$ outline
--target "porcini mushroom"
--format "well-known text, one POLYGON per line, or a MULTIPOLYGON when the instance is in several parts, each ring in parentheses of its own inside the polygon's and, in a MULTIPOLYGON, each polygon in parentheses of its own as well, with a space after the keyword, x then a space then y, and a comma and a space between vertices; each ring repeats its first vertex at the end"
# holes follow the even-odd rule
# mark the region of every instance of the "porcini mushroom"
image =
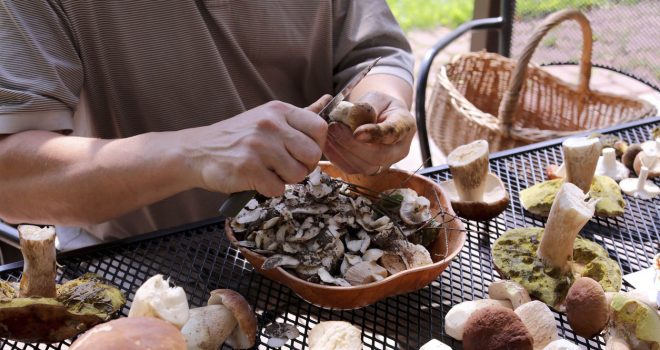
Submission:
POLYGON ((300 334, 296 326, 286 323, 272 322, 274 323, 269 324, 264 327, 264 334, 269 338, 267 344, 269 347, 279 348, 283 345, 290 340, 297 338, 300 334))
POLYGON ((350 127, 353 132, 360 126, 366 124, 372 124, 377 122, 377 115, 375 110, 370 104, 363 102, 354 103, 344 100, 337 105, 330 113, 330 119, 336 122, 340 122, 350 127))
POLYGON ((642 199, 651 199, 655 197, 660 194, 660 188, 653 183, 647 180, 648 174, 648 167, 643 166, 640 170, 639 178, 631 178, 622 180, 619 185, 622 191, 627 194, 634 197, 642 199))
POLYGON ((208 301, 208 305, 222 305, 229 309, 237 322, 237 326, 226 340, 225 343, 235 349, 247 349, 253 347, 256 340, 257 322, 256 317, 249 304, 241 294, 230 289, 219 289, 211 291, 211 295, 208 301))
POLYGON ((608 319, 609 310, 605 292, 600 284, 588 277, 581 277, 576 280, 570 288, 565 299, 566 314, 570 325, 576 334, 586 338, 590 338, 599 334, 606 326, 608 319))
POLYGON ((184 336, 189 349, 210 350, 215 350, 220 347, 234 330, 237 324, 236 319, 228 308, 222 305, 207 305, 207 306, 191 309, 189 315, 188 321, 182 326, 181 332, 184 336))
POLYGON ((181 329, 188 320, 189 316, 189 309, 185 291, 180 287, 170 287, 168 281, 164 279, 162 275, 158 274, 151 277, 140 286, 136 292, 127 317, 153 317, 162 319, 181 329))
POLYGON ((514 310, 520 306, 531 301, 531 299, 527 291, 523 286, 516 282, 511 280, 499 280, 491 283, 488 290, 490 299, 501 300, 509 300, 512 304, 514 310))
POLYGON ((533 350, 533 338, 520 318, 510 309, 496 306, 495 306, 481 309, 472 314, 466 322, 463 337, 463 349, 468 350, 503 350, 508 349, 529 350, 533 350))
POLYGON ((609 346, 612 343, 625 341, 628 346, 635 349, 655 349, 660 348, 660 315, 654 310, 644 303, 634 298, 632 298, 622 293, 617 293, 612 299, 610 306, 611 310, 609 336, 607 342, 609 346))
POLYGON ((344 279, 354 286, 359 285, 365 284, 384 279, 388 275, 388 271, 386 269, 372 261, 363 261, 349 268, 344 275, 344 279))
POLYGON ((161 350, 186 350, 186 341, 180 331, 170 323, 163 320, 151 317, 135 317, 133 318, 122 318, 110 321, 106 323, 95 326, 86 332, 74 342, 69 348, 71 350, 113 350, 117 349, 128 350, 140 350, 144 349, 161 350))
POLYGON ((558 339, 559 337, 553 313, 545 304, 536 300, 524 304, 514 310, 515 314, 518 315, 532 336, 533 340, 533 348, 536 350, 542 350, 551 342, 558 339))
POLYGON ((629 171, 626 166, 616 160, 615 150, 612 148, 604 148, 602 151, 602 156, 599 157, 596 169, 596 175, 607 176, 618 182, 625 178, 627 178, 629 174, 629 171))
POLYGON ((641 145, 642 151, 637 154, 633 162, 633 167, 636 173, 639 174, 642 166, 646 166, 649 170, 648 171, 648 178, 654 178, 660 176, 660 139, 656 139, 655 141, 650 141, 646 142, 641 145))
POLYGON ((566 181, 574 184, 584 192, 587 193, 589 191, 595 171, 599 155, 601 152, 601 142, 596 138, 575 137, 566 139, 562 144, 562 149, 564 157, 564 161, 566 168, 566 181))
POLYGON ((484 140, 478 140, 469 144, 457 147, 448 155, 447 162, 453 179, 441 183, 440 185, 445 191, 451 202, 453 208, 459 216, 473 220, 488 220, 495 217, 505 210, 509 202, 509 196, 503 183, 497 176, 489 172, 489 159, 488 142, 484 140))
POLYGON ((87 274, 58 286, 55 279, 56 275, 55 232, 53 227, 41 227, 30 225, 21 225, 18 227, 21 249, 24 260, 24 268, 19 287, 15 288, 9 283, 2 283, 3 300, 0 304, 0 337, 25 342, 40 342, 47 343, 63 341, 85 331, 95 325, 115 317, 125 302, 123 294, 116 288, 109 285, 93 274, 87 274))
POLYGON ((510 230, 497 239, 493 245, 493 262, 503 278, 509 278, 521 284, 532 296, 555 308, 560 307, 571 284, 576 276, 586 276, 594 278, 608 291, 618 291, 621 286, 621 271, 618 265, 608 257, 607 252, 598 244, 576 236, 594 213, 594 201, 585 202, 586 195, 576 186, 570 183, 563 183, 553 202, 545 228, 518 228, 510 230))
POLYGON ((634 161, 638 153, 642 152, 642 148, 640 144, 631 144, 626 150, 623 154, 621 158, 621 161, 629 170, 634 171, 634 161))
POLYGON ((312 328, 308 335, 308 345, 310 350, 325 350, 329 349, 346 350, 362 350, 363 347, 361 331, 349 323, 344 321, 325 321, 319 323, 312 328))
POLYGON ((456 340, 462 340, 466 321, 470 318, 471 315, 477 311, 488 307, 497 306, 512 309, 512 305, 510 301, 506 300, 480 299, 467 301, 454 305, 445 316, 445 333, 456 340))

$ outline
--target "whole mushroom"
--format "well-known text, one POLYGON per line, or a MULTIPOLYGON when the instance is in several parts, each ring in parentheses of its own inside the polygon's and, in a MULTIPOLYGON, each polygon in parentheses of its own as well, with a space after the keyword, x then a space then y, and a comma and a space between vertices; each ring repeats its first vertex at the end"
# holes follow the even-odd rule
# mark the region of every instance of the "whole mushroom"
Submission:
POLYGON ((457 147, 448 155, 447 162, 453 179, 441 183, 440 185, 450 199, 452 207, 459 216, 472 220, 490 220, 504 211, 509 204, 509 196, 503 183, 497 176, 489 172, 489 146, 486 140, 478 140, 468 144, 457 147))
POLYGON ((357 328, 349 323, 344 321, 325 321, 319 323, 313 327, 308 336, 308 344, 310 350, 325 350, 329 349, 342 350, 363 350, 361 330, 357 328))
POLYGON ((466 322, 463 337, 463 348, 466 350, 506 350, 510 349, 527 350, 533 350, 533 338, 520 318, 510 309, 494 306, 496 307, 489 307, 479 310, 472 314, 466 322))
POLYGON ((163 320, 152 317, 133 317, 131 318, 122 318, 110 321, 93 327, 76 340, 69 348, 71 350, 113 350, 117 349, 128 350, 140 350, 144 349, 159 350, 186 350, 186 340, 178 329, 170 323, 163 320))
POLYGON ((576 334, 586 338, 590 338, 599 334, 607 325, 609 310, 605 292, 600 284, 591 278, 585 277, 581 277, 576 280, 570 288, 567 294, 565 302, 567 318, 571 327, 576 334))

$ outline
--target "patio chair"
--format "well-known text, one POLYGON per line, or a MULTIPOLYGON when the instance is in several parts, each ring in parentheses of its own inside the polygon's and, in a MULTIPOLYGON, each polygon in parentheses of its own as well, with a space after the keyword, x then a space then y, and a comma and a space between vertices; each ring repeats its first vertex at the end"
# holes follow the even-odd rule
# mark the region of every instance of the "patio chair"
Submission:
MULTIPOLYGON (((500 1, 500 17, 476 19, 465 23, 438 41, 426 54, 420 66, 416 87, 415 108, 421 154, 425 167, 432 167, 432 163, 428 138, 426 109, 427 105, 426 96, 426 91, 430 69, 434 59, 446 47, 464 34, 474 30, 493 29, 497 30, 498 52, 501 56, 509 57, 512 50, 516 56, 515 45, 512 49, 512 41, 524 36, 525 32, 517 34, 514 25, 515 1, 500 1)), ((629 77, 648 86, 659 93, 658 78, 646 71, 632 70, 630 66, 621 68, 614 67, 596 56, 592 61, 592 67, 607 69, 629 77)), ((534 55, 535 62, 541 62, 540 66, 567 65, 579 65, 577 61, 566 60, 562 61, 558 56, 541 52, 534 55)), ((603 30, 602 24, 597 35, 619 35, 616 30, 603 30)), ((660 3, 649 2, 649 6, 656 6, 660 9, 660 3)), ((606 28, 613 26, 609 23, 605 23, 606 28)), ((647 39, 652 42, 653 37, 647 39)), ((524 38, 520 42, 526 42, 524 38)), ((636 56, 633 52, 630 56, 636 56)), ((654 62, 653 66, 658 69, 654 62)), ((654 68, 650 67, 652 73, 654 68)))

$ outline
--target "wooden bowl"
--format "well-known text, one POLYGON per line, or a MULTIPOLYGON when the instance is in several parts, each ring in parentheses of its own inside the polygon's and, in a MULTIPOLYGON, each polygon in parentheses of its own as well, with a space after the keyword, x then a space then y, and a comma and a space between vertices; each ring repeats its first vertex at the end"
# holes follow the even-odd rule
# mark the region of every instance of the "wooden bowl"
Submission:
MULTIPOLYGON (((353 309, 367 306, 388 297, 416 291, 426 286, 436 279, 445 269, 462 248, 466 239, 466 235, 463 224, 457 218, 448 223, 449 231, 447 257, 441 259, 445 249, 444 230, 440 230, 437 238, 431 245, 429 250, 434 263, 429 265, 403 271, 376 282, 358 286, 345 287, 324 285, 308 282, 301 279, 281 268, 266 270, 261 269, 265 257, 250 250, 237 245, 237 240, 232 230, 228 219, 225 224, 226 235, 232 243, 252 265, 257 272, 279 283, 286 285, 302 298, 310 303, 321 307, 341 309, 353 309)), ((355 175, 346 174, 328 162, 320 162, 323 171, 333 177, 337 177, 354 184, 364 186, 376 191, 381 191, 399 187, 412 174, 401 170, 391 169, 375 176, 355 175)), ((417 175, 413 175, 403 186, 413 189, 419 194, 430 199, 432 213, 437 213, 439 209, 436 203, 435 196, 433 189, 437 192, 441 205, 447 213, 454 214, 448 199, 438 184, 425 177, 417 175)))

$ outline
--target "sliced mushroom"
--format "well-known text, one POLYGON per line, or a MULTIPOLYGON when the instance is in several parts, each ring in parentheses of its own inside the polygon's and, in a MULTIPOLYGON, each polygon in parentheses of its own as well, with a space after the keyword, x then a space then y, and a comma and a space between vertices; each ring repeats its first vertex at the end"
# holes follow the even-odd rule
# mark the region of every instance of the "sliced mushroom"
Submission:
POLYGON ((300 264, 299 260, 293 257, 286 255, 279 254, 275 254, 265 260, 261 267, 262 269, 267 270, 279 267, 291 268, 295 268, 300 264))
POLYGON ((608 340, 608 345, 616 341, 619 335, 623 339, 627 340, 627 344, 632 348, 649 349, 656 349, 660 344, 660 315, 654 310, 644 303, 636 299, 630 297, 622 293, 617 293, 612 299, 610 306, 610 337, 608 340))
POLYGON ((364 261, 377 261, 382 257, 384 253, 381 249, 374 248, 366 250, 363 254, 362 259, 364 261))
POLYGON ((326 350, 330 349, 355 350, 363 350, 362 335, 359 329, 347 322, 343 321, 325 321, 319 323, 312 328, 308 335, 308 345, 310 350, 326 350))
POLYGON ((274 322, 265 326, 264 328, 264 333, 269 339, 267 345, 271 347, 278 348, 280 347, 290 340, 297 338, 300 334, 296 326, 290 324, 284 323, 274 322))
POLYGON ((403 198, 399 212, 401 218, 406 224, 413 225, 418 225, 426 222, 431 219, 430 206, 430 202, 426 197, 418 196, 415 192, 413 196, 407 196, 403 198))
POLYGON ((344 279, 354 286, 361 285, 384 279, 388 274, 387 270, 379 265, 373 262, 362 262, 349 268, 344 275, 344 279))
POLYGON ((508 300, 512 303, 514 311, 520 306, 531 301, 531 299, 527 291, 523 286, 516 282, 511 280, 499 280, 491 283, 488 290, 489 294, 489 298, 497 300, 508 300))
POLYGON ((517 308, 514 311, 521 319, 534 340, 533 344, 534 350, 542 350, 550 343, 555 340, 559 339, 559 337, 553 313, 543 302, 535 300, 524 304, 517 308))
POLYGON ((342 278, 337 278, 332 276, 325 268, 321 267, 318 271, 318 274, 321 280, 322 281, 329 284, 346 287, 350 287, 351 285, 348 281, 342 278))
POLYGON ((509 202, 509 196, 502 181, 495 175, 489 172, 489 163, 488 142, 484 140, 479 140, 469 144, 458 147, 449 154, 448 163, 453 179, 441 183, 440 185, 445 191, 451 202, 453 208, 459 216, 472 220, 490 220, 505 210, 509 202))

